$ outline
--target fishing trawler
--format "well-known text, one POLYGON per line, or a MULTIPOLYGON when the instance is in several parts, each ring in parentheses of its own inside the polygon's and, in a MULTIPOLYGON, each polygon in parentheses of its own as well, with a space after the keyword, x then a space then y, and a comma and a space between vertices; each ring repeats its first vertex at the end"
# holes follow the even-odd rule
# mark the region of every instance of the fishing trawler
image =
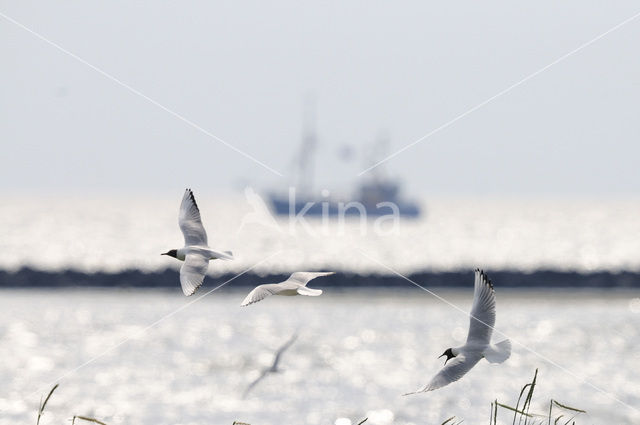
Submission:
MULTIPOLYGON (((293 216, 297 215, 316 216, 352 216, 356 215, 379 216, 394 214, 404 217, 419 217, 421 213, 420 207, 416 202, 402 198, 400 183, 386 175, 383 165, 379 165, 368 171, 361 184, 354 190, 350 196, 339 198, 330 197, 327 189, 314 194, 312 181, 315 162, 314 155, 318 143, 313 119, 308 118, 313 115, 306 111, 302 142, 294 165, 297 172, 297 183, 294 187, 290 187, 287 194, 270 192, 267 197, 275 214, 293 216)), ((366 162, 368 167, 379 162, 385 151, 388 143, 387 137, 376 141, 369 150, 370 155, 366 162)))

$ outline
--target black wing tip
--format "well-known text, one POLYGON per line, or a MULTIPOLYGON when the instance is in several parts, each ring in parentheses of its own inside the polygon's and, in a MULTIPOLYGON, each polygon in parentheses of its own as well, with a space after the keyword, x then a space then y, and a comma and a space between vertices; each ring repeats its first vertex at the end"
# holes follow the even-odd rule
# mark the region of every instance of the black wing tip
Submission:
POLYGON ((477 268, 476 267, 475 272, 479 272, 482 280, 485 284, 489 285, 489 287, 493 290, 494 290, 494 286, 491 280, 488 276, 482 269, 477 268))
POLYGON ((199 208, 195 199, 195 197, 192 190, 189 188, 187 188, 186 191, 189 195, 189 199, 193 202, 194 206, 199 210, 199 208))

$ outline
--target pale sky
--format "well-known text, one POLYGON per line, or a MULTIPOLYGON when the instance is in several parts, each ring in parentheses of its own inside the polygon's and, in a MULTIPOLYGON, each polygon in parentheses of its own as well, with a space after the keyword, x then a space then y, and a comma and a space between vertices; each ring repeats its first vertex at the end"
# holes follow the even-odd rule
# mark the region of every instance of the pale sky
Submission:
MULTIPOLYGON (((640 12, 638 2, 552 1, 522 3, 506 2, 223 2, 27 2, 0 1, 0 12, 282 174, 292 176, 291 162, 300 142, 303 98, 310 92, 316 97, 319 149, 316 166, 318 187, 350 187, 364 168, 363 162, 343 163, 335 155, 347 144, 358 153, 383 132, 390 136, 390 155, 640 12)), ((387 172, 403 180, 406 192, 422 196, 538 196, 637 197, 640 193, 640 53, 640 16, 386 162, 387 172)), ((0 193, 126 193, 137 191, 180 194, 184 187, 229 191, 248 185, 263 189, 287 186, 289 178, 282 178, 16 25, 0 16, 0 144, 0 193)))

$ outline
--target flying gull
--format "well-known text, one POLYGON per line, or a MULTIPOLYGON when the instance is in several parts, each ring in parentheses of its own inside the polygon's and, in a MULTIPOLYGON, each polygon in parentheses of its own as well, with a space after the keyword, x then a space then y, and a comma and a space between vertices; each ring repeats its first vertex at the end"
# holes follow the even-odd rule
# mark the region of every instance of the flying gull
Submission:
POLYGON ((322 294, 322 290, 307 288, 306 286, 309 281, 318 277, 331 275, 335 272, 295 272, 285 281, 280 283, 266 284, 259 285, 250 292, 245 298, 241 305, 244 306, 258 302, 270 295, 293 296, 299 295, 312 296, 318 296, 322 294))
POLYGON ((209 260, 216 259, 221 259, 230 260, 234 258, 230 251, 221 252, 213 250, 208 247, 207 235, 201 220, 200 212, 191 189, 186 189, 181 203, 179 215, 179 226, 184 236, 185 244, 184 248, 174 249, 162 254, 173 257, 184 262, 180 270, 180 280, 183 292, 187 296, 193 295, 202 284, 208 267, 209 260))
POLYGON ((470 315, 470 325, 467 340, 463 346, 447 349, 440 357, 446 356, 445 365, 428 384, 414 392, 405 395, 413 394, 435 390, 458 380, 470 370, 483 358, 492 363, 501 363, 508 359, 511 353, 511 342, 507 339, 495 345, 490 344, 496 316, 495 295, 492 283, 482 270, 475 269, 474 300, 470 315), (447 364, 448 360, 452 362, 447 364))
POLYGON ((264 369, 259 377, 252 382, 246 389, 244 393, 243 397, 246 397, 251 390, 264 378, 271 373, 279 373, 278 365, 280 361, 282 354, 294 343, 297 338, 297 332, 284 344, 276 351, 272 365, 269 367, 264 369))

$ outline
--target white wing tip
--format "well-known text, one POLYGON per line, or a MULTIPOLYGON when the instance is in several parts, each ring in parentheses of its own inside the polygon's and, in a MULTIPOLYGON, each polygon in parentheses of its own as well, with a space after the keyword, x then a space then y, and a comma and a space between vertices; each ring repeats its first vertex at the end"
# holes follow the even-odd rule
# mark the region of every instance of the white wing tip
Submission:
POLYGON ((196 292, 199 287, 196 287, 192 289, 190 289, 183 287, 182 289, 185 296, 192 296, 196 292))
POLYGON ((242 302, 240 305, 241 307, 245 307, 252 304, 256 303, 261 300, 252 299, 248 295, 242 302))
POLYGON ((203 281, 198 284, 194 284, 187 281, 183 282, 181 278, 181 287, 183 292, 185 296, 191 296, 196 293, 198 289, 202 286, 203 282, 203 281))
POLYGON ((403 394, 402 395, 402 396, 406 396, 413 395, 421 393, 428 391, 429 390, 424 389, 420 389, 415 391, 403 394))

